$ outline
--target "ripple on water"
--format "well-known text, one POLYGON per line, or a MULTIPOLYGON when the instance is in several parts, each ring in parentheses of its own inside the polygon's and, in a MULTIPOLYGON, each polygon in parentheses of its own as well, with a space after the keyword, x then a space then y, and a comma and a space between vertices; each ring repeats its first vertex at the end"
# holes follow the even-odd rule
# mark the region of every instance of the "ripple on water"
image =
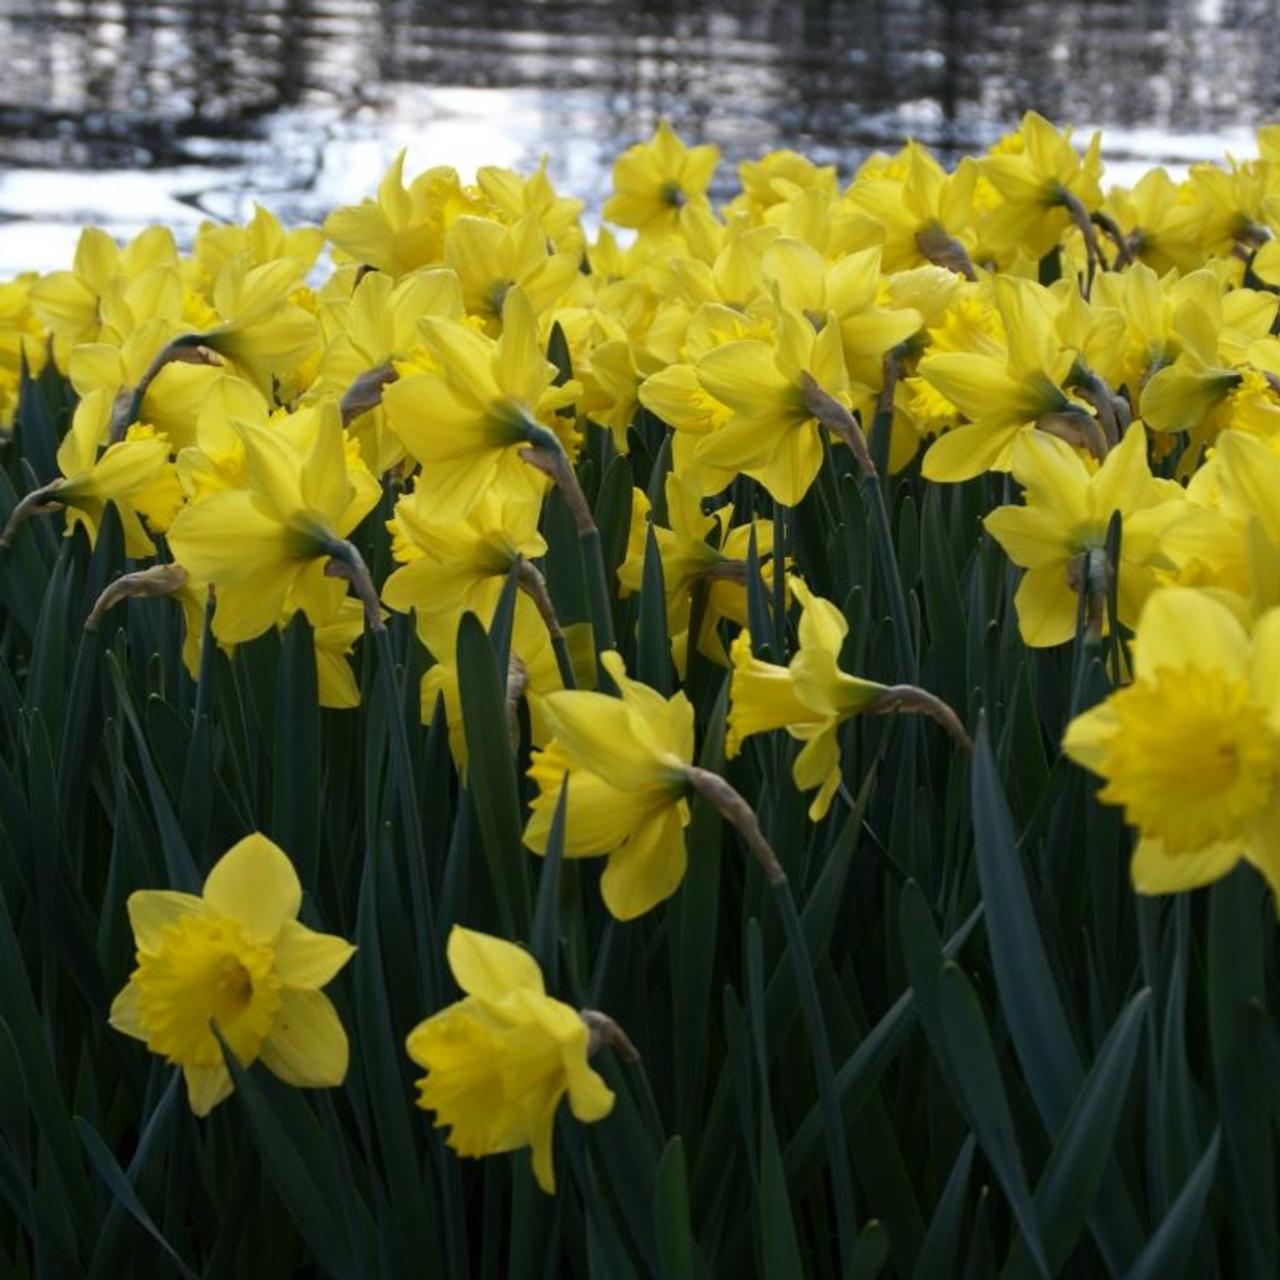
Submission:
POLYGON ((882 0, 867 4, 632 0, 414 3, 409 0, 0 0, 0 43, 7 53, 0 87, 0 272, 63 265, 85 221, 125 235, 149 221, 164 221, 186 241, 203 218, 243 218, 258 199, 294 220, 318 220, 333 205, 368 193, 397 147, 408 147, 408 170, 446 162, 469 174, 478 161, 530 168, 547 153, 554 180, 599 206, 614 153, 666 114, 680 130, 720 144, 729 164, 784 142, 849 170, 867 151, 917 136, 951 155, 986 144, 1030 105, 1058 119, 1104 125, 1110 176, 1125 182, 1156 161, 1176 172, 1194 160, 1252 153, 1250 126, 1280 114, 1280 31, 1269 0, 1067 4, 1035 0, 882 0))

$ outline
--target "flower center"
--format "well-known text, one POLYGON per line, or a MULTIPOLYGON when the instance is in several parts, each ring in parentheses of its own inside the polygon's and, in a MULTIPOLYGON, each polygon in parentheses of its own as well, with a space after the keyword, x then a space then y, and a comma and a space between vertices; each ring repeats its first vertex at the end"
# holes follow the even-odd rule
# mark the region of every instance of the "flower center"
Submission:
POLYGON ((235 921, 189 915, 163 930, 159 948, 154 952, 140 952, 134 977, 139 991, 139 1012, 150 1049, 183 1066, 213 1066, 222 1063, 221 1050, 209 1024, 214 1021, 239 1061, 246 1064, 258 1055, 279 1008, 279 980, 275 977, 273 949, 248 939, 235 921))
POLYGON ((1263 709, 1253 702, 1247 682, 1218 671, 1188 667, 1179 670, 1159 669, 1155 675, 1113 695, 1111 703, 1119 722, 1109 742, 1103 771, 1109 780, 1100 798, 1125 806, 1126 819, 1146 834, 1159 838, 1169 853, 1195 852, 1215 842, 1235 837, 1267 806, 1277 779, 1280 740, 1267 723, 1263 709))

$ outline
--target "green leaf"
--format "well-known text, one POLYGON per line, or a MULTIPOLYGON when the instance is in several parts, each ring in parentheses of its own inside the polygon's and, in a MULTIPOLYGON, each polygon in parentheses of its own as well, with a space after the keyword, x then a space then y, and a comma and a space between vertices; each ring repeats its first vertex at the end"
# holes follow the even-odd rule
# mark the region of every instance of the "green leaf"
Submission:
POLYGON ((1274 1126, 1258 1122, 1268 1108, 1265 1078, 1258 1061, 1250 1013, 1253 1003, 1263 1000, 1266 938, 1274 938, 1274 911, 1260 875, 1244 862, 1209 889, 1207 992, 1210 1047, 1230 1192, 1227 1202, 1240 1255, 1259 1276, 1278 1274, 1274 1126))
POLYGON ((967 1190, 977 1140, 971 1134, 964 1142, 943 1190, 921 1247, 913 1274, 914 1280, 948 1280, 957 1272, 957 1257, 967 1190))
POLYGON ((542 861, 531 935, 531 950, 542 970, 547 989, 555 993, 559 988, 560 900, 567 804, 571 779, 567 773, 563 779, 549 831, 546 849, 542 861))
POLYGON ((748 926, 748 949, 751 1020, 760 1079, 758 1108, 760 1176, 758 1191, 758 1210, 761 1238, 761 1269, 765 1280, 799 1280, 804 1275, 789 1198, 789 1189, 781 1155, 768 1082, 768 1052, 765 1040, 764 1019, 762 942, 758 925, 753 919, 748 926))
MULTIPOLYGON (((1118 1018, 1084 1082, 1076 1102, 1060 1130, 1035 1195, 1035 1209, 1048 1259, 1055 1274, 1067 1263, 1095 1199, 1107 1167, 1126 1098, 1151 994, 1146 988, 1135 995, 1118 1018)), ((1004 1274, 1018 1276, 1032 1273, 1022 1240, 1017 1241, 1004 1274)))
POLYGON ((308 1244, 314 1260, 335 1277, 357 1276, 351 1244, 340 1225, 343 1221, 341 1181, 326 1140, 318 1134, 306 1135, 301 1130, 317 1126, 298 1093, 283 1086, 269 1089, 260 1074, 262 1068, 244 1069, 232 1053, 215 1024, 211 1023, 234 1083, 235 1094, 256 1143, 272 1185, 308 1244))
POLYGON ((1186 1273, 1193 1256, 1194 1243, 1199 1232, 1217 1167, 1221 1137, 1220 1131, 1215 1130, 1209 1144, 1161 1223, 1127 1273, 1127 1280, 1175 1280, 1186 1273))
MULTIPOLYGON (((988 727, 984 717, 975 740, 972 770, 972 795, 976 866, 986 912, 986 928, 1002 1012, 1033 1098, 1051 1136, 1059 1134, 1083 1080, 1083 1066, 1043 944, 1011 818, 992 757, 988 727)), ((1136 1213, 1117 1170, 1107 1173, 1106 1191, 1091 1222, 1099 1246, 1112 1269, 1117 1271, 1136 1253, 1140 1239, 1136 1213)))
POLYGON ((655 1193, 655 1220, 657 1244, 664 1280, 694 1280, 696 1248, 689 1215, 689 1203, 683 1141, 677 1136, 670 1139, 659 1162, 655 1193))
MULTIPOLYGON (((723 821, 719 812, 698 795, 694 797, 686 844, 690 854, 684 882, 668 907, 668 955, 671 974, 673 1055, 678 1128, 690 1137, 700 1130, 713 973, 719 924, 723 821)), ((729 680, 723 679, 703 742, 699 766, 715 773, 722 772, 729 680)))
POLYGON ((979 1142, 1001 1184, 1039 1274, 1046 1277, 1051 1274, 1033 1208, 1013 1120, 986 1021, 970 982, 953 962, 946 962, 941 969, 937 991, 943 1038, 943 1051, 961 1104, 979 1142))
MULTIPOLYGON (((663 565, 652 521, 646 530, 646 544, 640 599, 635 673, 637 678, 667 697, 672 693, 675 681, 667 619, 667 604, 663 565)), ((691 649, 696 641, 690 636, 691 649)))
POLYGON ((852 1280, 872 1280, 881 1273, 889 1255, 889 1241, 887 1232, 880 1222, 873 1220, 868 1222, 859 1235, 853 1252, 849 1274, 852 1280))
POLYGON ((321 789, 320 714, 314 640, 312 629, 302 609, 297 610, 285 629, 277 677, 274 743, 273 800, 268 834, 286 851, 297 866, 303 886, 313 894, 317 883, 320 837, 321 789))
POLYGON ((94 1128, 82 1117, 76 1117, 76 1125, 82 1144, 99 1174, 113 1195, 166 1253, 184 1277, 194 1278, 196 1274, 179 1255, 157 1227, 109 1148, 94 1128))
POLYGON ((491 879, 507 937, 528 937, 532 913, 528 858, 523 843, 513 750, 508 728, 505 682, 500 676, 494 651, 477 617, 468 611, 459 624, 457 643, 457 665, 460 703, 468 752, 467 786, 473 797, 491 879))

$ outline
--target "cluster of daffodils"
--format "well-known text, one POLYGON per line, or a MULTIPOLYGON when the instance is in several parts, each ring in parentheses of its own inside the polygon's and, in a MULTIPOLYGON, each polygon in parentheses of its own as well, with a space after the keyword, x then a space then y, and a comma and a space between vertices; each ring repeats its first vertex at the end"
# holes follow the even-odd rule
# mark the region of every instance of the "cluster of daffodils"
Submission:
MULTIPOLYGON (((185 662, 197 673, 204 644, 227 652, 304 614, 315 642, 320 703, 348 709, 361 698, 348 658, 360 636, 406 614, 426 654, 422 720, 442 710, 460 777, 468 767, 456 652, 467 613, 489 627, 513 578, 508 698, 528 711, 492 731, 528 731, 536 793, 524 841, 545 853, 564 790, 564 856, 604 858, 603 902, 622 921, 650 912, 680 887, 693 798, 719 807, 777 884, 783 877, 747 805, 720 776, 696 767, 693 705, 628 676, 613 627, 657 556, 675 676, 704 661, 728 672, 727 758, 760 733, 798 740, 792 775, 819 822, 840 794, 842 727, 854 716, 913 710, 939 721, 962 750, 969 740, 956 714, 922 687, 875 683, 844 669, 848 620, 801 577, 779 538, 826 468, 879 487, 907 467, 945 486, 998 473, 1007 502, 986 514, 986 529, 1021 572, 1015 609, 1025 644, 1108 643, 1121 687, 1069 725, 1064 745, 1139 832, 1133 877, 1140 892, 1168 892, 1207 883, 1245 858, 1280 887, 1280 126, 1259 132, 1259 158, 1105 189, 1097 136, 1084 148, 1032 113, 1013 134, 948 171, 920 145, 868 158, 850 181, 788 150, 740 166, 738 194, 713 202, 716 149, 686 146, 667 125, 620 156, 598 234, 547 177, 482 167, 470 184, 445 167, 406 180, 401 155, 371 198, 333 212, 322 227, 288 231, 261 208, 247 226, 203 226, 187 255, 158 227, 120 247, 100 231, 84 231, 71 270, 0 284, 0 425, 11 428, 24 378, 53 363, 78 398, 52 477, 12 511, 3 544, 49 512, 64 511, 66 535, 96 539, 107 504, 115 507, 135 569, 111 591, 173 595, 186 618, 185 662), (629 540, 607 564, 585 479, 657 434, 655 483, 631 496, 629 540), (543 571, 551 499, 579 533, 591 622, 563 622, 543 571), (376 583, 352 537, 369 520, 386 526, 394 567, 376 583), (751 634, 752 597, 772 603, 774 635, 751 634)), ((211 871, 202 897, 148 890, 131 900, 138 966, 112 1011, 113 1024, 184 1069, 192 1107, 203 1115, 233 1087, 228 1061, 261 1062, 292 1085, 332 1085, 344 1077, 347 1040, 321 988, 349 957, 347 944, 298 924, 299 885, 285 854, 251 836, 211 871)), ((536 963, 514 943, 454 929, 447 958, 465 999, 433 1014, 408 1037, 408 1053, 426 1072, 420 1097, 467 1156, 530 1146, 539 1183, 552 1186, 551 1122, 562 1097, 583 1122, 606 1115, 613 1099, 587 1058, 621 1033, 547 995, 536 963)))

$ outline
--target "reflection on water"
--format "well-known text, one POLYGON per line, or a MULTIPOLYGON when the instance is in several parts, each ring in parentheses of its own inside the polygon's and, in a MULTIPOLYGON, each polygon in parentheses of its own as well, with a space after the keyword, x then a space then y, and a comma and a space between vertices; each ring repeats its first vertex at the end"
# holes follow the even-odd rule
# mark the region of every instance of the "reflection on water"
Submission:
POLYGON ((1273 0, 868 0, 851 3, 816 0, 546 0, 490 4, 480 0, 0 0, 0 271, 64 261, 79 224, 91 219, 122 232, 155 218, 189 230, 203 217, 240 217, 257 197, 294 218, 316 219, 334 204, 366 193, 396 146, 410 146, 409 168, 451 162, 468 174, 478 161, 528 166, 548 152, 556 181, 599 200, 613 154, 666 114, 682 131, 719 144, 730 162, 785 142, 848 168, 865 152, 916 135, 951 153, 983 145, 1030 105, 1057 119, 1106 126, 1111 171, 1129 176, 1124 162, 1184 162, 1248 146, 1248 126, 1280 114, 1280 31, 1273 0))

